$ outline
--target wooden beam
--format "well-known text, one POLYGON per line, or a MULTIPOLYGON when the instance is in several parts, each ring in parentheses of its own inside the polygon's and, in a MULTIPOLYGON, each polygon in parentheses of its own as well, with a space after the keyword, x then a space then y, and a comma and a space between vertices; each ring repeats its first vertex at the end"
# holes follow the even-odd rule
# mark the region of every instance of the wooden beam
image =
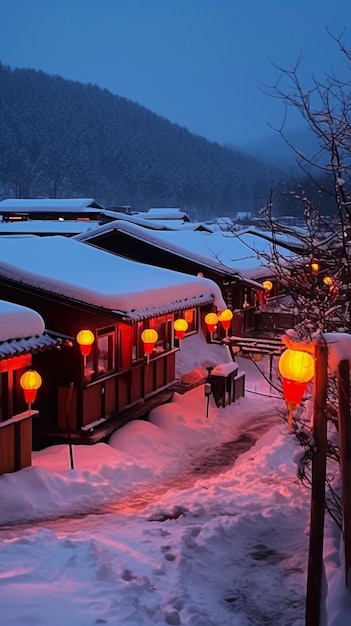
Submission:
POLYGON ((327 451, 327 423, 326 406, 328 377, 327 373, 328 349, 325 341, 318 341, 315 345, 315 369, 313 411, 313 432, 315 448, 312 459, 312 487, 311 494, 310 527, 308 567, 305 620, 305 626, 319 626, 321 611, 321 591, 322 583, 325 504, 326 457, 327 451))
POLYGON ((341 360, 338 366, 338 418, 339 436, 340 458, 342 493, 343 529, 345 561, 345 581, 347 587, 350 580, 351 556, 351 431, 350 408, 350 365, 349 360, 341 360))

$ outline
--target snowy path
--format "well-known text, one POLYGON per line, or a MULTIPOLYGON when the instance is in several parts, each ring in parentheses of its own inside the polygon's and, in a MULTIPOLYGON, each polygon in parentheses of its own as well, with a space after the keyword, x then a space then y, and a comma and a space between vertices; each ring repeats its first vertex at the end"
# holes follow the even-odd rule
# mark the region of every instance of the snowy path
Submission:
POLYGON ((114 502, 75 514, 62 516, 52 519, 39 519, 32 522, 23 522, 0 526, 0 541, 14 538, 26 530, 33 528, 48 528, 57 532, 71 533, 82 529, 82 525, 86 524, 89 529, 102 522, 98 517, 110 514, 122 515, 137 514, 143 515, 143 510, 147 508, 170 490, 186 490, 192 488, 198 480, 215 476, 229 469, 240 455, 250 449, 258 439, 274 425, 280 422, 276 413, 267 416, 267 408, 263 406, 262 411, 251 417, 239 431, 235 428, 235 436, 231 439, 213 447, 206 449, 193 459, 191 461, 182 473, 178 473, 162 481, 158 485, 144 486, 114 502))
MULTIPOLYGON (((43 476, 66 502, 66 480, 70 480, 72 495, 81 495, 88 489, 90 510, 78 509, 82 514, 0 527, 0 604, 8 626, 93 626, 100 624, 115 626, 303 626, 309 504, 308 494, 297 482, 293 459, 296 445, 280 418, 279 409, 282 405, 271 400, 248 395, 244 401, 224 410, 212 407, 209 421, 200 416, 184 421, 185 408, 192 398, 179 398, 166 417, 157 415, 155 421, 169 426, 168 438, 192 441, 194 436, 200 440, 197 447, 188 447, 176 466, 169 445, 165 449, 171 460, 159 474, 156 458, 151 473, 147 473, 147 464, 152 462, 152 447, 145 445, 145 460, 141 454, 132 463, 122 455, 120 467, 109 466, 109 459, 97 467, 95 478, 82 456, 77 458, 78 471, 58 473, 53 478, 36 467, 33 476, 38 501, 45 502, 46 492, 41 494, 43 476), (130 489, 124 489, 124 471, 130 476, 130 489), (220 428, 221 437, 210 436, 213 428, 220 428), (142 481, 135 481, 135 471, 142 481)), ((145 431, 155 437, 161 453, 163 443, 160 428, 146 423, 132 426, 141 446, 145 431)), ((203 395, 194 393, 194 400, 203 414, 203 395)), ((131 445, 128 432, 118 451, 118 459, 124 444, 131 445)))

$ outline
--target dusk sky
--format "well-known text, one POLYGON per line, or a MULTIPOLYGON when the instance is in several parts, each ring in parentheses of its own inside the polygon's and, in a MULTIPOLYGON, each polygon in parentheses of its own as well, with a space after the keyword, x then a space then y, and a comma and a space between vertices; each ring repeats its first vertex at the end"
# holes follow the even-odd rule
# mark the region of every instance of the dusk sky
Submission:
MULTIPOLYGON (((283 104, 261 91, 265 84, 272 85, 280 75, 275 65, 291 68, 301 55, 300 75, 304 85, 310 86, 313 74, 322 79, 331 68, 346 75, 346 65, 337 45, 327 32, 328 27, 336 37, 342 34, 347 47, 351 48, 351 1, 290 0, 0 0, 0 63, 13 67, 36 69, 84 83, 92 83, 140 104, 165 118, 213 141, 243 146, 273 133, 268 125, 279 126, 283 116, 283 104)), ((293 115, 292 126, 300 126, 300 119, 293 115)))

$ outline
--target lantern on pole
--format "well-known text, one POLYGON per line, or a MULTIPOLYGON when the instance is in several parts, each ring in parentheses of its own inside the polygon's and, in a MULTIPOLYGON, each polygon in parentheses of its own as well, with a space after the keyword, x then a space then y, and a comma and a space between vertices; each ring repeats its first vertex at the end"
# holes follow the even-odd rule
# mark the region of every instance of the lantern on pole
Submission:
POLYGON ((147 364, 149 364, 150 355, 151 355, 154 349, 154 345, 158 339, 158 334, 156 330, 151 328, 148 328, 143 330, 141 334, 141 338, 143 342, 144 346, 144 354, 147 358, 147 364))
POLYGON ((84 368, 86 365, 86 359, 89 354, 91 350, 91 347, 95 339, 95 337, 92 331, 86 329, 79 331, 76 337, 78 343, 80 347, 81 354, 83 355, 84 361, 84 368))
POLYGON ((228 336, 228 331, 230 327, 232 319, 233 319, 233 314, 231 310, 229 309, 225 309, 219 314, 218 319, 222 325, 225 331, 226 335, 227 338, 228 336))
POLYGON ((205 317, 205 322, 207 326, 207 328, 211 335, 216 330, 218 322, 218 316, 214 313, 208 313, 205 317))
POLYGON ((35 400, 37 391, 40 387, 42 383, 42 379, 38 372, 34 370, 27 370, 20 378, 20 384, 24 392, 25 401, 26 401, 28 405, 28 409, 30 412, 31 405, 35 400))
POLYGON ((179 346, 181 341, 184 337, 186 331, 187 331, 188 327, 188 323, 185 319, 181 318, 179 318, 174 321, 174 325, 175 335, 176 337, 179 341, 179 346))
POLYGON ((307 383, 312 380, 314 373, 314 359, 310 353, 303 351, 290 349, 286 349, 279 358, 278 367, 280 373, 283 379, 283 391, 289 414, 288 419, 288 424, 291 429, 292 426, 293 413, 300 403, 307 388, 307 383))

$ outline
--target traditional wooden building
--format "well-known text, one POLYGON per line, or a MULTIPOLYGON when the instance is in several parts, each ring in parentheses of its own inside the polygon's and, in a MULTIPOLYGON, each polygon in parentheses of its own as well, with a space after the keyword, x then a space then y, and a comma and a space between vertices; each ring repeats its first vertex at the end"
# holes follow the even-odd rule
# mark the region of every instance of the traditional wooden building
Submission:
POLYGON ((89 243, 100 248, 139 262, 182 272, 195 276, 203 276, 215 282, 219 286, 226 304, 235 314, 231 323, 230 333, 241 334, 255 329, 255 312, 257 308, 257 293, 263 289, 261 283, 244 275, 242 270, 249 268, 254 263, 255 267, 259 266, 257 255, 235 238, 225 238, 222 233, 215 233, 189 230, 155 231, 119 219, 76 236, 76 240, 89 243))
POLYGON ((33 364, 33 357, 36 353, 61 348, 65 339, 45 329, 44 322, 41 316, 32 309, 9 302, 1 300, 0 305, 0 474, 16 471, 31 465, 32 445, 32 420, 38 419, 38 410, 31 408, 27 402, 21 384, 22 377, 33 364))
POLYGON ((104 207, 98 203, 92 198, 79 198, 57 199, 50 198, 24 199, 9 198, 4 200, 0 201, 0 216, 4 222, 13 221, 40 220, 92 220, 102 222, 111 221, 104 213, 104 207))
POLYGON ((2 238, 0 249, 0 286, 4 297, 24 306, 32 306, 44 319, 47 328, 53 328, 73 342, 73 349, 53 355, 49 352, 35 354, 35 366, 42 376, 43 382, 37 402, 39 416, 33 425, 33 440, 36 447, 59 441, 69 433, 74 442, 93 443, 103 438, 130 419, 143 416, 154 406, 171 399, 171 388, 175 381, 175 354, 179 348, 173 325, 176 318, 186 318, 188 333, 204 332, 204 317, 206 312, 227 307, 219 288, 212 280, 137 263, 67 237, 46 237, 2 238), (78 345, 77 335, 82 330, 90 331, 90 347, 78 345), (156 331, 150 339, 143 337, 143 330, 156 331))

